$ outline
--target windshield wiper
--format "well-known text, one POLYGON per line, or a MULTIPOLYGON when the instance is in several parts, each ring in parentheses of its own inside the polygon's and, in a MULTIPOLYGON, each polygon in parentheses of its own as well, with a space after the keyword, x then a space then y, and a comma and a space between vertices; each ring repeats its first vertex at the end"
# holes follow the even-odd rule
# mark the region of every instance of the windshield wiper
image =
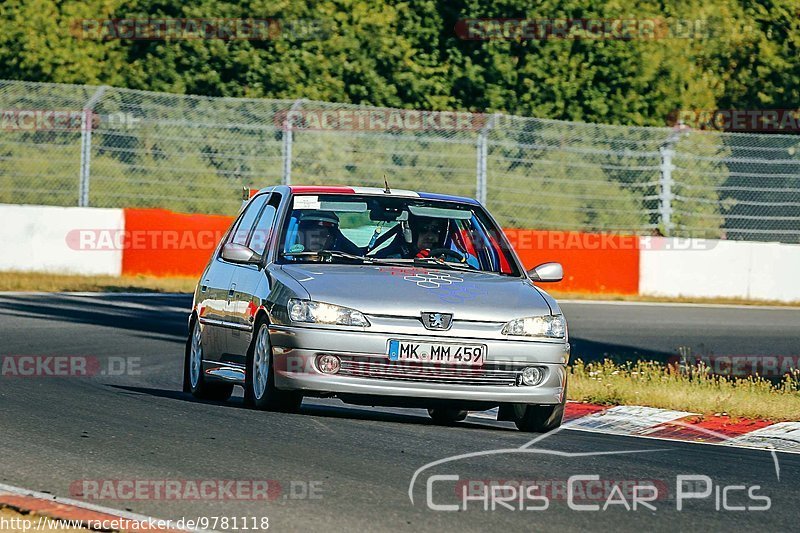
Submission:
POLYGON ((413 260, 414 264, 419 264, 428 266, 432 266, 448 268, 454 270, 476 272, 480 270, 465 263, 455 263, 443 261, 433 257, 426 257, 424 258, 414 258, 413 260))
POLYGON ((318 251, 286 252, 281 254, 282 257, 319 257, 323 259, 329 259, 334 257, 339 258, 348 259, 371 263, 375 261, 374 258, 358 255, 336 250, 321 250, 318 251))
POLYGON ((386 259, 373 258, 373 261, 378 264, 395 264, 403 266, 410 265, 419 265, 463 271, 476 272, 482 272, 482 271, 466 264, 445 262, 432 257, 428 257, 424 258, 413 258, 409 259, 395 258, 384 258, 386 259))
POLYGON ((433 257, 404 259, 398 258, 376 258, 368 256, 363 256, 335 250, 322 250, 318 251, 286 252, 281 254, 282 257, 318 257, 324 260, 328 260, 332 257, 360 261, 366 263, 392 265, 417 265, 461 271, 472 272, 484 272, 465 263, 458 263, 446 262, 433 257))
POLYGON ((495 276, 513 276, 513 274, 506 274, 502 272, 497 272, 493 270, 482 270, 463 263, 447 263, 439 260, 434 257, 416 257, 412 259, 366 257, 373 263, 380 265, 390 265, 407 266, 411 265, 418 266, 418 265, 436 268, 443 267, 452 270, 457 270, 463 272, 474 272, 482 274, 491 274, 495 276))

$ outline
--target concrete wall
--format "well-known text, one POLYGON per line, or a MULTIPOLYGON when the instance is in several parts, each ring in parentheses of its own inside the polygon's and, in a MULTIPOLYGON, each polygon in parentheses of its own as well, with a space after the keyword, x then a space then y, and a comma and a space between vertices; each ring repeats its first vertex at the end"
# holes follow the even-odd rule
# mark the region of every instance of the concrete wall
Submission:
POLYGON ((640 238, 640 261, 639 292, 644 295, 665 296, 724 297, 784 301, 800 301, 800 245, 736 241, 663 238, 640 238))
POLYGON ((121 275, 122 250, 109 247, 87 250, 82 249, 80 241, 80 230, 102 229, 109 234, 116 234, 124 229, 124 215, 121 209, 73 208, 0 204, 0 271, 16 270, 20 271, 94 275, 121 275))
MULTIPOLYGON (((800 301, 800 245, 731 241, 609 235, 574 232, 510 229, 505 231, 527 268, 549 261, 559 261, 564 265, 565 279, 561 283, 547 284, 546 288, 562 291, 604 294, 637 294, 658 296, 721 297, 761 300, 800 301)), ((178 214, 156 209, 107 209, 12 205, 0 204, 0 271, 12 270, 82 274, 181 276, 197 277, 233 218, 223 216, 178 214)))

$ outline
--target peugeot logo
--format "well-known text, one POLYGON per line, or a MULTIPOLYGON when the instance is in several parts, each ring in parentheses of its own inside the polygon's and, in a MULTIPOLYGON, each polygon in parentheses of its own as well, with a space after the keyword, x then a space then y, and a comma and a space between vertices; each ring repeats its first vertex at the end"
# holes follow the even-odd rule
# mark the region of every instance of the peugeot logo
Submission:
POLYGON ((449 330, 452 324, 452 314, 438 313, 422 312, 422 322, 426 329, 433 330, 449 330))

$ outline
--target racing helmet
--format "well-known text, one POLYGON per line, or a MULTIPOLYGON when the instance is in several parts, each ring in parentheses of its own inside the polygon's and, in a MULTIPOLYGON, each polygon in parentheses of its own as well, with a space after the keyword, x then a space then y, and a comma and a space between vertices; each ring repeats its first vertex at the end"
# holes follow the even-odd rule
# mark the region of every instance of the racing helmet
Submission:
POLYGON ((290 249, 290 251, 316 251, 333 248, 338 235, 339 219, 334 212, 316 210, 302 211, 297 220, 297 232, 295 244, 290 249))
POLYGON ((328 211, 312 210, 301 212, 298 218, 298 223, 305 225, 315 225, 325 227, 338 227, 340 220, 336 213, 328 211))

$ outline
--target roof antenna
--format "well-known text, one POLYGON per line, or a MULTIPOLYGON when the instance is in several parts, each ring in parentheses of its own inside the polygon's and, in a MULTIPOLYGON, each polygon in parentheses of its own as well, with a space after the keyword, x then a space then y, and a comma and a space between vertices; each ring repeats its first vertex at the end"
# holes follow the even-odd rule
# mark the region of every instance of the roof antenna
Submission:
POLYGON ((384 178, 385 188, 383 192, 386 194, 391 194, 391 191, 388 182, 388 178, 387 180, 386 174, 384 174, 384 178))

